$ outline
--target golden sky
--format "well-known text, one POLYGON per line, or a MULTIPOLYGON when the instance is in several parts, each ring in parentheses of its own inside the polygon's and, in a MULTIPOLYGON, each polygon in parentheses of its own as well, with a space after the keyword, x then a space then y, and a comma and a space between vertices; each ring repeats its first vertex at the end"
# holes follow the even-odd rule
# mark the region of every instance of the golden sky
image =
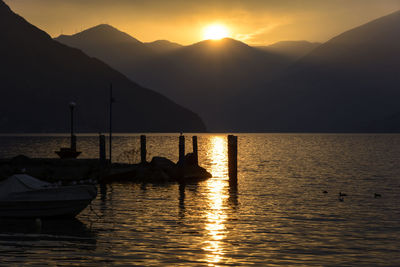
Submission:
POLYGON ((400 0, 228 0, 200 0, 196 1, 188 0, 4 0, 12 9, 33 24, 44 30, 54 37, 62 34, 73 34, 90 27, 103 23, 109 24, 123 31, 144 42, 165 39, 185 45, 203 40, 203 30, 207 25, 217 23, 225 25, 229 29, 230 37, 240 40, 252 45, 263 45, 285 40, 305 40, 323 42, 346 30, 395 11, 400 10, 400 0))

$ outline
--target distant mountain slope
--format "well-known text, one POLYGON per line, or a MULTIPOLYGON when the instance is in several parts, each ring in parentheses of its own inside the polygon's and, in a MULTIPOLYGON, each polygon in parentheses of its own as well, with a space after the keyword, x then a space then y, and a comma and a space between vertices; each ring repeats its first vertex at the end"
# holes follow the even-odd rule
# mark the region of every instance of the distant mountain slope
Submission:
MULTIPOLYGON (((73 35, 62 35, 54 39, 55 40, 71 47, 78 48, 90 56, 95 57, 105 62, 114 68, 126 74, 126 69, 129 69, 133 66, 140 66, 150 58, 154 57, 158 53, 153 49, 157 44, 149 45, 145 44, 125 33, 107 24, 102 24, 73 35)), ((135 77, 130 76, 131 79, 140 83, 140 81, 135 80, 135 77)), ((160 44, 157 49, 162 49, 160 44)))
POLYGON ((281 55, 286 56, 293 59, 294 61, 301 58, 309 53, 317 47, 321 45, 321 43, 304 41, 281 41, 268 46, 261 46, 256 48, 258 48, 271 53, 275 53, 281 55))
MULTIPOLYGON (((399 117, 400 109, 398 102, 400 98, 400 11, 399 11, 343 33, 323 44, 282 43, 272 46, 273 52, 251 47, 243 43, 230 39, 218 41, 206 41, 178 48, 161 56, 145 56, 143 60, 131 60, 121 70, 130 77, 135 77, 139 82, 166 94, 178 102, 183 103, 197 112, 205 119, 213 131, 233 131, 256 132, 269 131, 324 132, 387 132, 400 131, 399 117), (286 55, 290 53, 301 53, 307 54, 296 61, 286 55)), ((88 51, 90 55, 96 49, 91 47, 88 51)), ((105 58, 104 54, 99 58, 105 58)))
POLYGON ((125 44, 123 43, 137 44, 141 42, 129 35, 107 24, 101 24, 91 28, 83 31, 74 35, 74 38, 70 38, 70 36, 66 35, 62 35, 57 38, 62 42, 74 41, 75 40, 80 42, 78 43, 89 43, 93 45, 99 44, 106 45, 125 44))
POLYGON ((81 49, 90 55, 105 61, 139 83, 155 89, 200 114, 205 120, 210 129, 214 131, 223 131, 236 130, 240 128, 240 123, 231 114, 232 103, 237 102, 236 96, 242 92, 262 90, 259 85, 272 78, 291 63, 293 59, 251 47, 241 42, 229 38, 217 41, 207 40, 188 46, 181 46, 164 41, 159 41, 152 43, 126 46, 124 50, 116 46, 111 48, 101 43, 94 45, 87 45, 94 42, 82 42, 77 35, 72 35, 68 41, 56 37, 56 40, 81 49), (147 49, 152 49, 150 53, 147 49))
MULTIPOLYGON (((69 120, 68 102, 77 101, 76 116, 77 130, 81 132, 98 132, 106 130, 107 122, 107 112, 108 89, 111 82, 114 87, 114 94, 117 101, 114 106, 114 129, 118 132, 152 132, 205 131, 205 126, 199 117, 190 111, 176 104, 158 93, 141 87, 100 61, 87 56, 79 50, 68 47, 53 40, 45 33, 27 22, 21 17, 13 13, 5 3, 0 0, 0 90, 2 94, 0 101, 0 132, 64 132, 68 130, 69 120)), ((131 37, 125 36, 122 41, 136 43, 131 37)))
POLYGON ((232 115, 231 109, 239 108, 234 104, 238 102, 237 96, 245 92, 263 90, 260 86, 266 81, 274 77, 289 64, 286 58, 258 50, 241 42, 229 38, 216 41, 210 40, 204 41, 188 46, 183 47, 160 57, 153 58, 127 74, 132 77, 136 77, 140 82, 158 90, 180 103, 184 103, 203 117, 211 131, 232 131, 240 129, 241 122, 232 115))
POLYGON ((157 40, 157 41, 145 43, 145 45, 154 51, 158 53, 162 53, 169 52, 173 51, 182 47, 182 45, 168 41, 169 40, 157 40))
POLYGON ((399 101, 400 97, 400 11, 399 11, 346 32, 338 36, 318 47, 291 67, 280 79, 265 86, 268 90, 254 95, 245 101, 254 102, 255 109, 248 112, 260 114, 259 119, 253 121, 247 128, 260 128, 259 124, 263 125, 263 130, 274 129, 294 131, 353 132, 385 132, 400 131, 398 116, 400 109, 399 101))

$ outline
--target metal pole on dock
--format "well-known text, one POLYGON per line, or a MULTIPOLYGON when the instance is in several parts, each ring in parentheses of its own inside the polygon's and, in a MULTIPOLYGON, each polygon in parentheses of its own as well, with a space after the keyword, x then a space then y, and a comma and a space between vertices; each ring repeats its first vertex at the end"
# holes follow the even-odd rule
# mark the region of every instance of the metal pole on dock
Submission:
POLYGON ((71 150, 76 151, 76 136, 74 134, 74 109, 76 105, 76 103, 75 102, 71 102, 69 103, 70 111, 70 118, 71 126, 70 125, 71 134, 70 132, 71 137, 71 141, 70 146, 71 150))
POLYGON ((71 149, 72 151, 76 151, 77 143, 77 139, 76 135, 72 135, 71 138, 71 149))
POLYGON ((237 136, 232 135, 228 135, 228 164, 229 180, 231 184, 237 184, 237 136))
POLYGON ((145 135, 141 135, 140 137, 141 151, 141 163, 144 164, 147 162, 146 159, 147 150, 146 147, 146 137, 145 135))
POLYGON ((101 134, 99 136, 99 160, 101 165, 104 165, 106 161, 106 150, 105 135, 101 134))
POLYGON ((193 136, 192 138, 193 148, 193 152, 195 160, 196 165, 198 165, 198 147, 197 136, 193 136))
POLYGON ((112 105, 114 101, 113 96, 113 87, 111 82, 110 87, 110 91, 109 108, 109 162, 111 165, 112 161, 112 105))
POLYGON ((179 137, 179 160, 180 164, 182 164, 183 166, 185 155, 185 136, 181 133, 179 137))

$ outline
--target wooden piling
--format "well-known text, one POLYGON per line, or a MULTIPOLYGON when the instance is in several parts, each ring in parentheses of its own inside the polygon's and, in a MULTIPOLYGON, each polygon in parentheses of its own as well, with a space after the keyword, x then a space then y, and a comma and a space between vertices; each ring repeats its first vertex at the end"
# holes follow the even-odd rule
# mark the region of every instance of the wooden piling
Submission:
POLYGON ((185 136, 181 134, 179 137, 179 162, 182 166, 183 165, 185 156, 185 136))
POLYGON ((104 165, 106 162, 106 146, 105 135, 101 134, 99 136, 99 160, 101 165, 104 165))
POLYGON ((192 138, 193 148, 193 153, 196 165, 198 165, 198 147, 197 136, 193 136, 192 138))
POLYGON ((228 166, 229 178, 229 182, 232 184, 237 184, 237 136, 232 135, 228 135, 228 166))
POLYGON ((145 135, 141 135, 140 137, 141 151, 140 149, 141 153, 141 163, 144 164, 147 162, 146 157, 147 153, 146 144, 146 137, 145 135))

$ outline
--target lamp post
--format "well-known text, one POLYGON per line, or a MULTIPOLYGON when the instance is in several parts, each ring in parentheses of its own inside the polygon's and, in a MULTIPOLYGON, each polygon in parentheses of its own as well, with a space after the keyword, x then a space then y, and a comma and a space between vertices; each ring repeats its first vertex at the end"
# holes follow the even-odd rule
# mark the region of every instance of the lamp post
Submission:
POLYGON ((71 102, 69 103, 70 113, 70 122, 71 138, 71 142, 70 147, 71 148, 61 147, 59 151, 55 151, 56 154, 62 159, 75 159, 82 153, 76 150, 76 146, 77 142, 76 141, 76 137, 74 133, 74 108, 76 107, 76 103, 75 102, 71 102))
POLYGON ((75 151, 76 149, 76 138, 74 134, 74 113, 73 115, 74 111, 75 106, 76 108, 76 103, 74 102, 70 102, 69 105, 70 109, 71 123, 71 128, 70 126, 71 132, 71 150, 75 151))

